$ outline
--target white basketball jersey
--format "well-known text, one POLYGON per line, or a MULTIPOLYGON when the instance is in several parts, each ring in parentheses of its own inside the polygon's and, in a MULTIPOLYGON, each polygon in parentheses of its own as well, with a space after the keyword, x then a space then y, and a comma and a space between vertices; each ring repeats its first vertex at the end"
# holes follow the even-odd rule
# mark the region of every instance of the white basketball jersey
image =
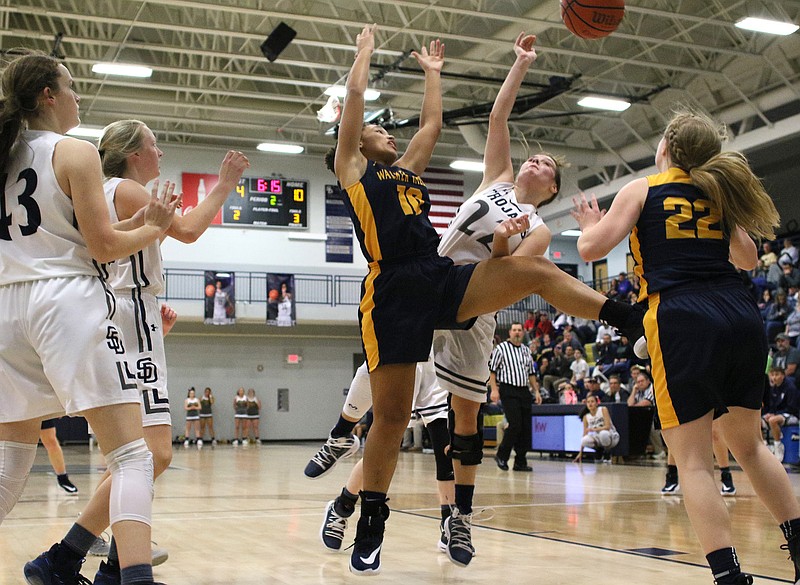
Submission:
POLYGON ((451 258, 456 265, 478 262, 491 257, 494 230, 498 224, 507 219, 518 217, 524 214, 530 215, 530 226, 528 232, 512 236, 509 240, 509 253, 513 252, 521 242, 524 236, 543 224, 534 206, 517 202, 512 183, 502 182, 493 184, 483 191, 475 193, 460 206, 441 239, 438 249, 439 255, 451 258))
POLYGON ((10 164, 1 180, 0 211, 0 285, 58 277, 99 274, 98 266, 94 262, 78 229, 72 201, 58 185, 52 162, 55 147, 65 136, 47 131, 24 131, 11 149, 10 164))
MULTIPOLYGON (((125 258, 117 260, 114 267, 110 271, 108 282, 115 291, 124 291, 134 289, 139 289, 155 296, 159 295, 164 290, 164 279, 160 246, 160 240, 158 239, 145 248, 125 258)), ((129 179, 111 178, 106 181, 104 185, 106 199, 109 209, 112 223, 119 221, 114 202, 116 190, 120 183, 129 179)))

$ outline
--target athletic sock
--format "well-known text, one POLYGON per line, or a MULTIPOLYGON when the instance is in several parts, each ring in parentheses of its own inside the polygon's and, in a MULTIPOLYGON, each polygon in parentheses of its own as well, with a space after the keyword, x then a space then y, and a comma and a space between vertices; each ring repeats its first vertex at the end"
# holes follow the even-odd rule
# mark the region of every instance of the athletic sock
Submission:
POLYGON ((800 536, 800 518, 796 518, 787 521, 781 524, 780 527, 787 541, 794 537, 800 536))
POLYGON ((339 516, 348 517, 352 515, 355 509, 355 506, 358 500, 359 495, 350 493, 346 488, 343 488, 341 493, 334 502, 334 510, 339 516))
POLYGON ((668 465, 667 467, 667 471, 666 475, 667 479, 671 479, 677 482, 678 478, 678 470, 676 465, 668 465))
POLYGON ((441 516, 442 520, 444 520, 452 515, 452 510, 450 505, 448 504, 444 504, 440 506, 441 516))
POLYGON ((358 421, 352 422, 347 420, 340 414, 339 418, 336 424, 331 431, 330 436, 334 438, 340 438, 347 437, 351 436, 354 428, 358 421))
POLYGON ((735 577, 742 572, 734 547, 727 547, 709 553, 706 557, 717 585, 733 585, 735 582, 735 577))
POLYGON ((121 581, 122 585, 153 585, 153 575, 151 565, 142 564, 140 565, 135 565, 124 568, 121 571, 121 581))
MULTIPOLYGON (((87 556, 89 550, 96 540, 96 536, 75 522, 65 536, 61 543, 63 546, 59 547, 59 551, 63 551, 65 564, 71 565, 87 556)), ((60 562, 62 558, 57 559, 60 562)))
POLYGON ((387 499, 387 494, 382 492, 362 491, 361 490, 360 495, 362 503, 361 512, 362 517, 365 516, 378 516, 387 499))
POLYGON ((455 502, 458 509, 461 514, 472 514, 472 505, 475 486, 471 485, 455 484, 455 502))

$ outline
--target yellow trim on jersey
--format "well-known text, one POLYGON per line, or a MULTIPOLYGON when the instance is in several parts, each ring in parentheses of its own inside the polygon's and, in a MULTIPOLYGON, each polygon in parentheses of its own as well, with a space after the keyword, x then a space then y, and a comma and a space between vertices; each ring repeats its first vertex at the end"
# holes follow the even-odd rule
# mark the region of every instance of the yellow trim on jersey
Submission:
POLYGON ((680 424, 672 402, 667 383, 666 374, 660 343, 657 315, 660 299, 660 293, 653 293, 649 298, 649 307, 644 318, 644 324, 647 340, 648 352, 650 356, 654 391, 660 421, 662 429, 672 428, 680 424))
POLYGON ((346 189, 352 206, 357 217, 360 228, 364 235, 364 245, 371 257, 372 262, 382 260, 382 254, 380 248, 374 215, 370 204, 365 192, 363 184, 360 181, 346 189))
POLYGON ((648 186, 652 187, 670 183, 680 183, 691 184, 692 182, 691 177, 686 172, 678 168, 672 167, 662 173, 647 176, 648 186))
POLYGON ((380 358, 378 344, 373 321, 372 312, 375 307, 374 298, 374 281, 380 274, 380 269, 379 264, 375 263, 370 265, 370 271, 365 280, 365 292, 360 304, 360 309, 362 314, 361 323, 361 328, 362 340, 366 354, 368 369, 371 373, 379 364, 380 358))
POLYGON ((631 253, 635 262, 634 269, 634 274, 639 278, 640 292, 637 301, 642 302, 647 299, 648 294, 647 291, 648 289, 647 282, 643 275, 643 263, 641 253, 641 247, 638 235, 638 228, 634 226, 629 239, 631 253))

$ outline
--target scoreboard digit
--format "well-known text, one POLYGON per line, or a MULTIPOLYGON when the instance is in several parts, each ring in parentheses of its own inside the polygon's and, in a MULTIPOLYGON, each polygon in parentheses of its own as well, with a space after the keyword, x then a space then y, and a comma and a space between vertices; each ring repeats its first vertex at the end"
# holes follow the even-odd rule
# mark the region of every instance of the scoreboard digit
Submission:
POLYGON ((229 195, 223 208, 222 225, 246 225, 260 227, 278 227, 301 228, 307 227, 307 181, 269 177, 246 177, 241 179, 234 191, 229 195))

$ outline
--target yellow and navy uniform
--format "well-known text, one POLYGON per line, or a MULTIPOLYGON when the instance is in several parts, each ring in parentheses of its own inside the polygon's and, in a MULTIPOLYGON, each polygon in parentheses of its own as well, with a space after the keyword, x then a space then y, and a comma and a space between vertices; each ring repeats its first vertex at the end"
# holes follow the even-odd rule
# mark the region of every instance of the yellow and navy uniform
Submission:
POLYGON ((452 260, 437 255, 438 237, 428 218, 430 203, 428 191, 421 177, 406 169, 368 161, 364 175, 354 184, 344 188, 346 206, 351 216, 362 251, 369 264, 369 272, 362 284, 362 295, 359 312, 362 340, 370 372, 380 365, 426 361, 429 355, 434 329, 462 328, 473 323, 457 324, 455 318, 475 265, 453 266, 452 260))
POLYGON ((648 176, 648 192, 639 218, 630 238, 630 247, 641 283, 640 301, 648 301, 648 309, 644 322, 652 368, 658 413, 662 428, 669 428, 698 419, 713 410, 719 416, 731 405, 755 409, 760 407, 767 348, 765 332, 757 306, 747 291, 736 269, 729 260, 731 238, 721 223, 721 212, 708 196, 691 183, 689 175, 681 169, 671 168, 664 173, 648 176))

